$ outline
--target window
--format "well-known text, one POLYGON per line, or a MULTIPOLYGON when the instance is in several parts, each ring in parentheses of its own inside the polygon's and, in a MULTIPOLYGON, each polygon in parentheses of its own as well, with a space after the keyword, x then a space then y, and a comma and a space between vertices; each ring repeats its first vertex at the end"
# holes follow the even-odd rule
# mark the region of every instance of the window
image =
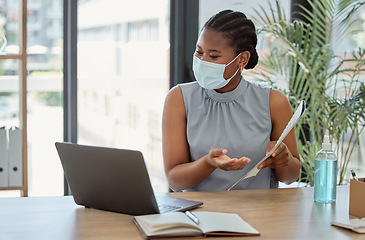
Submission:
MULTIPOLYGON (((21 8, 25 1, 19 0, 2 0, 0 12, 0 35, 4 34, 6 41, 0 61, 0 97, 1 106, 0 125, 9 128, 13 126, 22 127, 22 122, 26 121, 27 132, 26 136, 27 148, 26 147, 28 169, 27 174, 28 196, 55 195, 63 195, 63 173, 54 145, 54 141, 62 141, 63 130, 62 85, 62 74, 63 68, 62 64, 63 10, 63 0, 53 0, 51 5, 48 1, 27 0, 27 33, 26 56, 22 49, 22 17, 21 8), (22 58, 27 60, 26 91, 20 87, 24 84, 22 77, 22 58), (26 111, 22 114, 22 98, 26 98, 26 111)), ((18 195, 16 191, 10 192, 0 192, 1 195, 18 195)))
POLYGON ((169 26, 168 17, 169 11, 168 0, 151 1, 147 0, 128 1, 108 0, 78 1, 78 126, 78 143, 83 144, 139 150, 143 153, 150 176, 152 185, 155 191, 164 192, 168 190, 163 168, 161 127, 162 111, 165 97, 169 89, 168 61, 169 57, 169 26))

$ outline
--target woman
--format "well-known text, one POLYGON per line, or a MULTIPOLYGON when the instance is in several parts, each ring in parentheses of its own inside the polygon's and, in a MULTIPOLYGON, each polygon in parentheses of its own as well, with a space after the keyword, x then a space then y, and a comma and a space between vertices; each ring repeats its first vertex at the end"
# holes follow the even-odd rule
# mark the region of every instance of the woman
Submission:
MULTIPOLYGON (((225 10, 211 17, 202 28, 193 57, 193 71, 197 81, 192 83, 180 84, 171 89, 166 98, 163 115, 163 154, 165 170, 170 188, 176 191, 203 191, 226 190, 247 172, 253 168, 273 147, 293 114, 288 100, 281 92, 256 85, 247 81, 242 77, 243 69, 253 69, 259 60, 256 50, 257 38, 254 24, 242 13, 229 10, 225 10)), ((234 189, 274 188, 278 186, 278 181, 289 184, 298 179, 300 171, 300 163, 294 130, 292 130, 273 154, 258 167, 260 171, 256 176, 240 182, 234 189)))

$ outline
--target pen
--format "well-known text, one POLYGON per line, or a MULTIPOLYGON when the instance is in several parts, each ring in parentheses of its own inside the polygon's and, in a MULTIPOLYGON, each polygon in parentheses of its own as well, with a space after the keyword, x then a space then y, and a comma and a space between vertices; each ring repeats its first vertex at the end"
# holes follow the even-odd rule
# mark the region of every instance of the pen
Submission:
POLYGON ((199 219, 194 215, 196 214, 191 213, 193 212, 187 211, 184 213, 193 221, 197 224, 199 224, 199 219))
POLYGON ((354 180, 358 181, 358 179, 353 169, 351 169, 351 173, 352 175, 354 180))

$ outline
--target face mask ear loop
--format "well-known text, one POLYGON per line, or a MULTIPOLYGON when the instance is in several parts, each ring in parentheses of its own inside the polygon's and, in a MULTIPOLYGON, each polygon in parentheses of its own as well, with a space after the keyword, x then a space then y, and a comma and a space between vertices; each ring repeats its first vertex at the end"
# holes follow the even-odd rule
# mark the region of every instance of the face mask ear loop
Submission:
POLYGON ((228 79, 224 79, 227 81, 229 81, 239 72, 240 68, 238 68, 234 74, 233 75, 233 76, 228 79))
POLYGON ((232 61, 225 65, 226 68, 228 66, 237 59, 242 53, 242 52, 236 56, 232 61))

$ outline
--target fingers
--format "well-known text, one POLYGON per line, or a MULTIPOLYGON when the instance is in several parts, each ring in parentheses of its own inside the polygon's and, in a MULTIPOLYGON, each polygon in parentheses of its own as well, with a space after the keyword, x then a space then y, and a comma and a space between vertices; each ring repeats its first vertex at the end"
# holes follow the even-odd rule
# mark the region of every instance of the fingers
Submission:
MULTIPOLYGON (((287 147, 285 143, 281 142, 274 152, 270 155, 273 157, 277 156, 278 154, 286 149, 287 149, 287 147)), ((273 149, 277 142, 275 141, 270 141, 267 148, 266 153, 267 154, 273 149)))
POLYGON ((227 150, 226 149, 222 149, 214 148, 209 153, 209 161, 212 165, 216 167, 227 171, 232 170, 240 170, 244 168, 248 163, 250 160, 249 158, 243 157, 239 159, 237 158, 231 158, 226 155, 227 154, 227 150))
POLYGON ((210 150, 208 154, 208 158, 207 159, 209 164, 215 167, 219 167, 219 159, 222 158, 226 157, 227 150, 226 149, 222 149, 214 148, 210 150))
POLYGON ((235 158, 227 160, 229 161, 222 162, 219 167, 220 168, 227 171, 234 170, 242 170, 250 161, 250 159, 245 157, 243 157, 239 159, 235 158))
POLYGON ((240 166, 238 169, 238 170, 242 170, 250 161, 250 159, 246 157, 242 157, 240 160, 241 165, 240 166))
POLYGON ((281 154, 287 150, 287 145, 286 147, 285 143, 282 142, 272 154, 271 156, 274 158, 281 154))
POLYGON ((276 143, 276 141, 270 141, 267 148, 266 153, 267 155, 275 145, 276 143))
POLYGON ((276 169, 288 166, 289 162, 289 158, 285 159, 281 159, 277 160, 274 158, 270 158, 266 160, 261 164, 257 167, 260 170, 264 168, 269 167, 275 169, 276 169))
MULTIPOLYGON (((291 154, 287 147, 284 143, 281 143, 268 159, 258 166, 258 169, 261 170, 262 168, 269 167, 274 169, 284 167, 288 165, 289 163, 290 158, 290 154, 291 154)), ((275 142, 269 142, 274 144, 269 144, 268 148, 268 152, 270 151, 275 144, 275 142)))
POLYGON ((210 155, 212 157, 218 157, 226 154, 228 152, 226 151, 228 150, 224 149, 213 148, 212 150, 211 148, 210 155))

